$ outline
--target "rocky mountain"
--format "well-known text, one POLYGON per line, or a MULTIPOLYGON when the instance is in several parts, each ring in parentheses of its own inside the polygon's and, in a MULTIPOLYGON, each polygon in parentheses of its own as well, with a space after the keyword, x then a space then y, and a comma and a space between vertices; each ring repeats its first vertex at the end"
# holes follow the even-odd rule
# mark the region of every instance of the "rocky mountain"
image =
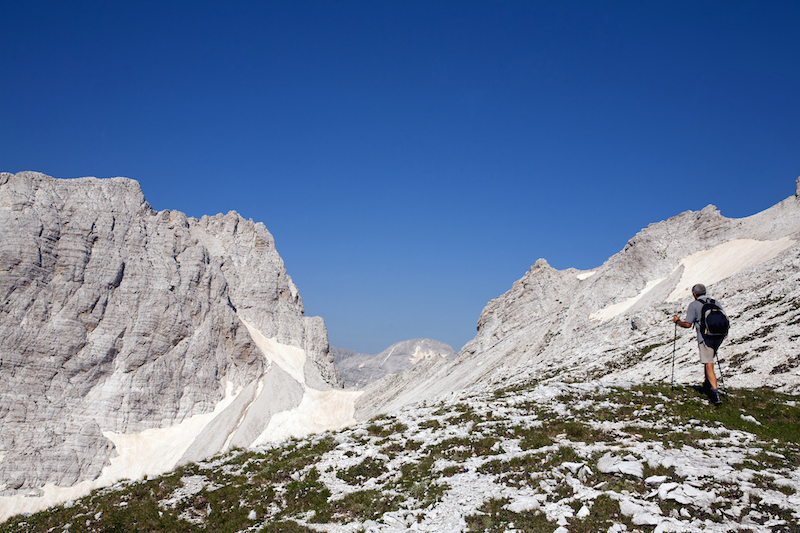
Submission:
POLYGON ((431 339, 412 339, 396 343, 377 355, 369 355, 347 350, 331 347, 331 352, 334 358, 334 362, 346 386, 352 388, 361 388, 375 381, 388 375, 404 372, 420 362, 435 359, 445 360, 454 356, 456 352, 447 344, 431 339))
MULTIPOLYGON (((477 335, 455 357, 422 358, 404 372, 386 375, 359 391, 339 391, 322 320, 304 317, 300 299, 264 227, 231 214, 197 220, 168 211, 154 213, 131 180, 54 180, 37 174, 0 175, 0 364, 4 384, 0 406, 0 472, 6 496, 0 498, 2 517, 79 495, 123 477, 140 478, 235 446, 255 447, 290 436, 336 428, 388 414, 384 429, 366 423, 337 437, 303 439, 265 458, 244 453, 239 466, 219 464, 223 476, 237 475, 221 485, 196 483, 204 468, 177 475, 166 488, 150 487, 151 494, 174 491, 157 516, 172 516, 168 502, 190 500, 189 518, 207 520, 221 503, 209 494, 278 475, 272 489, 279 499, 252 512, 307 524, 317 496, 330 503, 358 491, 357 509, 381 510, 393 494, 403 494, 432 512, 390 507, 373 531, 464 531, 463 518, 514 516, 500 530, 540 512, 563 529, 570 506, 597 501, 601 484, 610 484, 618 520, 602 530, 624 531, 635 525, 658 524, 661 530, 698 531, 709 526, 703 521, 686 526, 677 508, 657 511, 651 504, 654 494, 666 502, 674 490, 687 499, 701 489, 718 495, 735 476, 742 495, 733 495, 728 508, 736 519, 750 515, 758 528, 773 519, 763 519, 773 506, 794 506, 785 498, 751 488, 754 473, 693 469, 648 439, 677 423, 687 430, 709 416, 696 401, 673 401, 664 395, 666 383, 685 385, 703 380, 693 332, 674 328, 671 317, 685 312, 693 283, 703 282, 732 318, 731 334, 719 352, 725 387, 766 387, 790 393, 800 390, 800 179, 797 194, 761 213, 741 219, 724 218, 714 206, 649 225, 630 240, 624 249, 594 270, 556 270, 541 259, 508 292, 489 302, 478 320, 477 335), (658 480, 648 494, 610 478, 579 477, 584 466, 594 472, 629 475, 620 470, 645 461, 655 472, 670 471, 662 499, 658 480), (491 484, 503 476, 516 484, 529 459, 562 466, 535 480, 544 493, 517 485, 512 489, 491 484), (632 413, 620 398, 638 386, 637 396, 653 395, 660 400, 632 413), (626 440, 616 433, 644 416, 650 423, 626 440), (548 429, 551 441, 535 441, 535 429, 559 419, 567 425, 548 429), (419 472, 441 473, 455 489, 436 492, 436 480, 419 472), (557 485, 563 480, 575 491, 587 497, 565 501, 557 485), (445 425, 448 411, 481 412, 475 419, 458 416, 445 425), (707 488, 701 480, 706 473, 721 483, 707 488), (686 405, 685 417, 664 411, 686 405), (298 495, 298 504, 284 511, 289 496, 298 495), (513 428, 501 425, 497 417, 510 416, 513 428), (293 467, 269 465, 285 457, 293 467)), ((757 435, 764 454, 795 454, 793 447, 772 449, 746 398, 730 412, 757 420, 746 430, 757 435)), ((756 440, 732 422, 718 429, 740 458, 756 440)), ((698 460, 710 465, 723 457, 714 451, 715 443, 693 445, 698 460)), ((798 487, 795 471, 788 467, 768 474, 798 487)), ((720 510, 711 499, 697 511, 708 519, 720 510)), ((348 525, 323 528, 325 531, 351 531, 348 525)), ((780 400, 791 411, 795 399, 780 400)))
POLYGON ((370 355, 361 353, 356 351, 338 347, 330 346, 329 349, 330 354, 333 356, 334 364, 338 367, 338 363, 348 358, 355 356, 366 357, 370 355))
POLYGON ((674 380, 679 383, 702 382, 694 331, 676 329, 671 319, 673 315, 685 316, 694 283, 705 283, 709 295, 721 302, 732 321, 731 332, 719 354, 725 385, 740 387, 766 386, 783 391, 800 390, 800 206, 800 178, 793 196, 758 214, 742 219, 727 219, 713 206, 649 225, 632 238, 623 250, 595 269, 583 272, 573 269, 555 270, 542 258, 503 295, 489 302, 478 320, 476 337, 451 361, 426 361, 402 374, 388 376, 367 386, 356 404, 356 419, 365 420, 380 413, 391 413, 413 402, 441 397, 454 391, 478 391, 549 378, 580 381, 625 379, 635 382, 672 381, 674 359, 674 380))
POLYGON ((344 392, 329 351, 324 320, 305 316, 302 301, 265 226, 232 213, 195 219, 174 211, 155 212, 144 198, 138 183, 128 179, 55 179, 38 173, 0 174, 0 462, 0 519, 15 510, 39 508, 121 479, 159 473, 230 448, 337 427, 353 422, 353 402, 357 393, 344 392))

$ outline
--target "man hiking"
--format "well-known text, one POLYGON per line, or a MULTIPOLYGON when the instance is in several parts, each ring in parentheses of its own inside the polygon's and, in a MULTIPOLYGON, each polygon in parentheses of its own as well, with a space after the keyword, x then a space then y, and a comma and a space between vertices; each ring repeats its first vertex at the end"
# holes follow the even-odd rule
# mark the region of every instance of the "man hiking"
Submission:
POLYGON ((677 315, 672 318, 674 323, 684 328, 696 327, 700 358, 700 362, 704 365, 705 373, 705 379, 702 390, 708 394, 711 403, 718 405, 722 403, 714 369, 714 358, 717 350, 722 340, 727 333, 727 317, 725 317, 725 332, 714 336, 702 330, 701 325, 707 329, 703 315, 703 310, 710 303, 714 303, 716 309, 724 316, 721 306, 706 296, 706 287, 701 284, 696 284, 692 289, 692 293, 695 299, 688 307, 685 321, 681 321, 677 315))

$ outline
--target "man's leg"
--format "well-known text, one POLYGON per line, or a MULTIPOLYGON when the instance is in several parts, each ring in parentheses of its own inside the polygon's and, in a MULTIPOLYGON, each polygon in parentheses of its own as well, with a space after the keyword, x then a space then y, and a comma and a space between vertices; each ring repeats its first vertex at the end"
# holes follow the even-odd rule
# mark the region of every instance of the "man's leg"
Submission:
POLYGON ((717 382, 714 369, 714 362, 710 363, 706 363, 704 364, 706 379, 709 383, 712 389, 718 389, 717 382))
POLYGON ((717 405, 721 404, 721 400, 714 369, 714 349, 701 342, 699 345, 701 362, 704 366, 704 372, 711 389, 708 393, 709 399, 713 404, 717 405))

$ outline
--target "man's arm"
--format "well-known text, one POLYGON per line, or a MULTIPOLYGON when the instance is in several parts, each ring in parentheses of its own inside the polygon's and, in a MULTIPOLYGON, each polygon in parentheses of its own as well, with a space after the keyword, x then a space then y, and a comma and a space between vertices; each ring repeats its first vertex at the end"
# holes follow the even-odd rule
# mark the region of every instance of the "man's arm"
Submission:
POLYGON ((678 316, 673 316, 673 322, 682 327, 683 328, 692 328, 700 319, 700 310, 702 307, 702 302, 696 300, 689 304, 687 310, 686 321, 680 320, 678 316))
POLYGON ((679 326, 683 328, 691 328, 692 324, 688 322, 681 321, 678 316, 674 316, 673 318, 673 322, 677 324, 679 326))

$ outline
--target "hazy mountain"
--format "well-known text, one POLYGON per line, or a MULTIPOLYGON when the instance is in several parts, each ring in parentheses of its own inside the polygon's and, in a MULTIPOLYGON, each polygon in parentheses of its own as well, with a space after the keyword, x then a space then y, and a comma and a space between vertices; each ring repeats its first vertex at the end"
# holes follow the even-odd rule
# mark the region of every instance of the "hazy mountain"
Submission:
POLYGON ((331 347, 331 352, 342 379, 347 387, 361 388, 385 376, 402 372, 411 368, 422 361, 452 358, 456 353, 450 345, 431 339, 412 339, 396 343, 378 354, 372 355, 331 347))

